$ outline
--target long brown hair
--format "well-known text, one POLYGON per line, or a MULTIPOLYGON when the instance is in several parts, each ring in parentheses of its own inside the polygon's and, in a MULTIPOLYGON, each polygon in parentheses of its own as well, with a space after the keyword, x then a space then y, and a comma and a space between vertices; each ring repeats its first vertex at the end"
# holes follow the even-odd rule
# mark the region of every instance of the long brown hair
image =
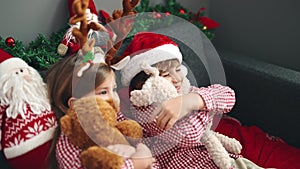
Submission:
MULTIPOLYGON (((84 65, 77 55, 72 55, 74 56, 69 56, 62 59, 53 65, 51 67, 46 73, 45 80, 47 84, 47 88, 50 102, 52 108, 55 113, 58 120, 59 121, 61 117, 65 115, 65 114, 69 108, 68 104, 68 100, 72 97, 79 98, 94 90, 98 86, 102 84, 106 78, 113 70, 108 64, 100 63, 94 64, 85 71, 81 77, 76 76, 78 72, 84 65)), ((50 159, 49 164, 51 169, 57 169, 57 162, 55 156, 55 152, 56 144, 57 140, 61 133, 60 129, 60 125, 58 122, 58 127, 55 133, 50 151, 50 159)))

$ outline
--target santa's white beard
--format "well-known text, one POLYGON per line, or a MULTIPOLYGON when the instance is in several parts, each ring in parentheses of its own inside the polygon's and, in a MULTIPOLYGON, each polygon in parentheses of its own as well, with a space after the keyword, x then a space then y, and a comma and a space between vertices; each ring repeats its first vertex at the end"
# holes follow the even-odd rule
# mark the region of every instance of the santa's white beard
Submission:
POLYGON ((16 118, 20 114, 25 119, 25 113, 27 110, 27 106, 29 106, 31 110, 34 114, 39 114, 47 110, 51 109, 49 101, 47 96, 46 85, 38 72, 34 69, 30 67, 29 70, 31 77, 30 81, 25 80, 23 77, 18 75, 14 73, 8 74, 3 75, 0 80, 0 88, 2 89, 0 92, 0 105, 8 106, 6 110, 7 117, 16 118))

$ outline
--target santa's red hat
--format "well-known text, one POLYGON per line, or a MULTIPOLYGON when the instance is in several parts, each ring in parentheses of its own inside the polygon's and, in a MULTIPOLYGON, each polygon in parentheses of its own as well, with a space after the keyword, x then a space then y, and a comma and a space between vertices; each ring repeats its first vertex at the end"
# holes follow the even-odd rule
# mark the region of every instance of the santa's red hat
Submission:
POLYGON ((8 53, 2 49, 0 47, 0 63, 7 59, 8 59, 13 57, 8 53))
POLYGON ((20 58, 16 57, 13 57, 2 49, 0 49, 0 78, 5 74, 10 72, 15 69, 21 68, 25 68, 30 66, 25 62, 25 61, 20 58))
POLYGON ((133 39, 123 54, 125 56, 130 56, 131 58, 127 65, 121 70, 121 81, 123 86, 128 86, 133 77, 142 71, 141 64, 144 63, 151 65, 155 64, 162 61, 173 59, 177 59, 181 64, 182 60, 182 55, 179 49, 177 44, 168 37, 164 35, 150 32, 140 32, 133 37, 133 39))

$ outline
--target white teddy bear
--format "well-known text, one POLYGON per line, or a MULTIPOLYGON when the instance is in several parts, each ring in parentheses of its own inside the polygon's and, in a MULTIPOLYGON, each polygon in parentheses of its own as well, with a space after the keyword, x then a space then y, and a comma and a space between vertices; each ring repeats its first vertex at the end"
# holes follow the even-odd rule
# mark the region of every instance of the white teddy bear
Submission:
MULTIPOLYGON (((159 104, 167 100, 175 97, 179 95, 177 91, 173 85, 164 78, 160 76, 158 69, 146 64, 142 64, 141 66, 145 73, 151 75, 146 81, 141 90, 135 90, 131 91, 130 96, 131 94, 130 100, 134 106, 146 106, 154 104, 159 104)), ((242 147, 238 140, 234 139, 235 138, 230 138, 222 134, 216 132, 211 129, 212 121, 206 128, 208 129, 200 140, 204 145, 211 156, 215 164, 221 169, 227 169, 234 168, 234 159, 230 158, 228 152, 235 154, 240 154, 242 147)), ((185 77, 183 82, 184 86, 183 88, 189 88, 190 84, 188 79, 185 77)), ((216 114, 211 114, 212 117, 216 114)))
POLYGON ((139 107, 142 106, 146 106, 151 105, 154 103, 160 104, 168 99, 178 96, 177 91, 174 86, 170 83, 164 78, 160 76, 159 77, 159 72, 156 68, 149 66, 145 64, 142 64, 141 66, 145 73, 152 75, 146 81, 143 86, 141 90, 137 90, 131 91, 130 96, 131 94, 130 100, 133 104, 134 105, 139 107))

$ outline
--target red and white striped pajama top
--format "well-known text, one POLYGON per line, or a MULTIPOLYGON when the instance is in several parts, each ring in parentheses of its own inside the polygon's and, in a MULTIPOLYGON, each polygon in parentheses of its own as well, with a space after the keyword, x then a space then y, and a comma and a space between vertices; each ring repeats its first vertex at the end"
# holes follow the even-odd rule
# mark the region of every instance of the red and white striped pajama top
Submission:
MULTIPOLYGON (((149 122, 152 113, 155 109, 155 106, 139 107, 131 107, 133 115, 139 123, 143 126, 144 132, 144 141, 151 150, 157 161, 160 168, 176 168, 180 169, 185 168, 197 168, 214 169, 218 168, 214 163, 203 144, 199 141, 206 129, 207 124, 211 122, 213 118, 210 112, 214 111, 218 114, 228 113, 233 107, 235 103, 235 93, 231 88, 217 84, 207 87, 198 88, 194 87, 190 87, 190 92, 197 93, 202 97, 205 103, 205 108, 199 111, 194 111, 177 121, 171 129, 165 131, 157 127, 155 122, 149 122)), ((231 157, 235 158, 239 157, 239 155, 230 154, 231 157)))

